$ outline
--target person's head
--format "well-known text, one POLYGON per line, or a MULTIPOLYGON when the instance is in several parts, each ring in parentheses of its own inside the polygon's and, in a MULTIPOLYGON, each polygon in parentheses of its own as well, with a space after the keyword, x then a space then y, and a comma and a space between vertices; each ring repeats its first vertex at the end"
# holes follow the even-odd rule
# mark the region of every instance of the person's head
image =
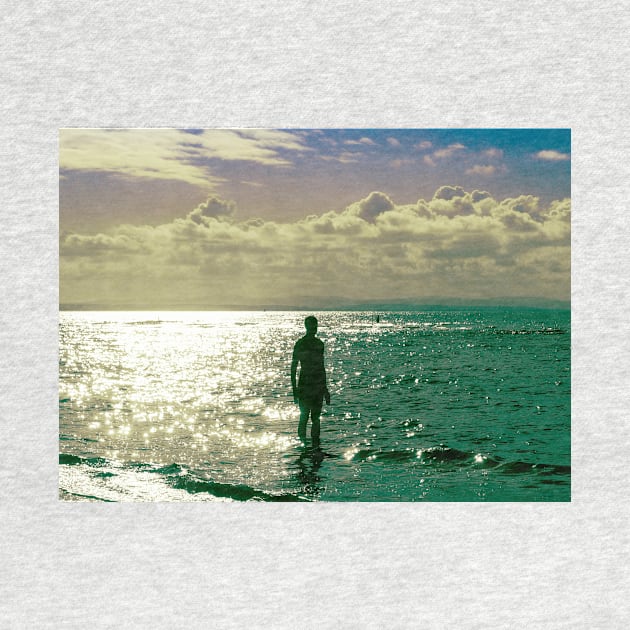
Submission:
POLYGON ((315 334, 317 331, 318 326, 318 322, 316 318, 313 316, 307 316, 304 322, 307 332, 307 333, 311 334, 315 334))

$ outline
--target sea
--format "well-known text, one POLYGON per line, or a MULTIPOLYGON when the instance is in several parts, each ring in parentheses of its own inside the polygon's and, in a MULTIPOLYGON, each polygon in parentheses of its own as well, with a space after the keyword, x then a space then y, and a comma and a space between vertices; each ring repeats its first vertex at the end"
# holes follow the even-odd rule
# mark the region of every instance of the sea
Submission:
POLYGON ((59 496, 61 500, 130 502, 253 501, 470 502, 571 501, 571 335, 569 310, 476 307, 434 308, 419 310, 381 311, 229 311, 179 312, 60 311, 59 386, 59 496), (292 398, 290 368, 293 345, 304 333, 304 318, 311 313, 318 317, 331 400, 322 411, 320 448, 314 448, 309 435, 303 444, 297 434, 299 411, 292 398))

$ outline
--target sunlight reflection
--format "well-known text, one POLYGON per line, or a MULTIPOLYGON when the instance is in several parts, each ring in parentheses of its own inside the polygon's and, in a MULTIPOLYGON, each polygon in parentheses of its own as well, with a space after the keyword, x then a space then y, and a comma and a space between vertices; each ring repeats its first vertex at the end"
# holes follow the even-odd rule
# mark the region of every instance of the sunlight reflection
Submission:
POLYGON ((358 447, 354 446, 344 452, 344 459, 345 459, 349 461, 353 459, 359 452, 360 449, 358 447))

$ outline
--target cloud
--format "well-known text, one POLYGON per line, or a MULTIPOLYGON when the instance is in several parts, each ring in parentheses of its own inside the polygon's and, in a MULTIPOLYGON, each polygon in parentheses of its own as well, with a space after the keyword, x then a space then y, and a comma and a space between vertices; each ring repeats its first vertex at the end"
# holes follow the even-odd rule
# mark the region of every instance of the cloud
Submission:
POLYGON ((457 152, 464 150, 466 146, 460 143, 449 144, 446 148, 436 150, 432 155, 433 158, 444 159, 450 157, 457 152))
POLYGON ((265 184, 259 182, 253 181, 244 180, 240 180, 240 183, 249 186, 260 188, 265 187, 265 184))
POLYGON ((570 153, 563 153, 553 150, 542 150, 535 154, 535 158, 540 160, 551 161, 565 161, 570 160, 570 153))
POLYGON ((199 224, 204 223, 205 219, 211 218, 228 217, 233 215, 237 205, 231 201, 226 201, 217 197, 211 196, 207 200, 192 211, 188 216, 192 221, 199 224))
POLYGON ((433 146, 432 142, 428 141, 423 141, 418 143, 413 147, 419 150, 425 150, 430 148, 433 146))
POLYGON ((354 214, 367 221, 371 221, 379 215, 394 208, 394 204, 390 198, 385 194, 381 192, 376 191, 370 193, 368 197, 349 207, 349 211, 354 214))
POLYGON ((452 143, 446 147, 438 149, 430 154, 424 156, 423 161, 428 165, 434 167, 438 161, 447 159, 458 153, 466 149, 465 145, 458 143, 452 143))
POLYGON ((466 194, 464 190, 461 186, 442 186, 436 191, 434 195, 434 199, 439 199, 450 200, 456 197, 462 197, 466 194))
POLYGON ((402 146, 400 142, 400 141, 393 137, 388 137, 387 140, 388 143, 391 147, 398 148, 402 146))
MULTIPOLYGON (((507 172, 507 168, 503 164, 499 163, 503 158, 503 150, 496 148, 491 148, 476 152, 472 152, 468 151, 466 146, 460 143, 453 143, 445 147, 438 149, 423 157, 424 163, 432 167, 436 167, 440 161, 444 161, 456 156, 466 159, 466 161, 479 160, 483 160, 483 163, 474 163, 465 170, 465 174, 470 175, 478 175, 486 177, 501 173, 507 172)), ((420 144, 426 146, 424 142, 420 144)))
POLYGON ((331 161, 338 162, 344 164, 356 163, 360 161, 361 153, 355 153, 346 151, 336 155, 319 155, 320 159, 327 161, 331 161))
POLYGON ((394 168, 400 168, 400 167, 409 165, 416 164, 416 160, 403 158, 404 159, 395 159, 390 161, 388 164, 394 168))
POLYGON ((481 152, 481 155, 486 158, 493 159, 502 159, 503 157, 503 151, 497 148, 491 148, 481 152))
POLYGON ((123 233, 119 233, 113 236, 111 235, 101 234, 91 235, 69 234, 64 237, 63 244, 63 255, 72 257, 77 256, 84 256, 91 257, 98 256, 103 253, 120 254, 143 254, 150 251, 145 245, 142 240, 136 240, 123 233))
POLYGON ((292 164, 287 155, 310 151, 299 134, 275 130, 242 129, 238 130, 222 129, 202 130, 152 129, 61 129, 59 136, 59 159, 61 171, 97 171, 113 173, 126 177, 135 177, 184 181, 210 190, 224 180, 213 175, 209 165, 210 160, 248 161, 269 166, 286 167, 292 164))
POLYGON ((375 142, 371 139, 367 137, 363 137, 358 140, 348 140, 344 141, 344 144, 349 145, 371 145, 376 146, 376 142, 375 142))
POLYGON ((414 204, 398 205, 386 194, 377 190, 340 212, 330 212, 287 223, 261 220, 235 221, 233 202, 214 197, 173 221, 155 226, 120 226, 102 234, 63 233, 60 240, 60 296, 62 302, 148 304, 160 308, 186 303, 200 308, 223 305, 294 304, 303 295, 319 296, 342 295, 354 300, 442 295, 451 297, 536 296, 568 300, 570 292, 570 199, 561 199, 545 205, 536 197, 527 195, 497 200, 484 190, 468 192, 458 186, 442 186, 430 200, 420 199, 414 204))
POLYGON ((475 190, 471 193, 471 199, 473 203, 476 203, 483 200, 491 197, 490 193, 485 191, 481 191, 475 190))
POLYGON ((471 175, 491 176, 499 173, 503 173, 507 170, 505 166, 501 165, 481 165, 477 164, 473 166, 466 169, 465 173, 471 175))

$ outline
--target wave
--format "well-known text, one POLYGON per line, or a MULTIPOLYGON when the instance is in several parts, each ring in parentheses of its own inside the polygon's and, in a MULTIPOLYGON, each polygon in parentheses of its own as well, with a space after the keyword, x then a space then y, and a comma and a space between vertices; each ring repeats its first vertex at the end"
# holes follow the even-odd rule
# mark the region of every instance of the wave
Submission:
MULTIPOLYGON (((135 499, 126 495, 115 487, 106 487, 107 481, 130 474, 143 476, 147 490, 156 485, 146 478, 146 474, 155 478, 158 486, 164 485, 176 491, 181 491, 189 495, 206 495, 211 498, 235 501, 298 502, 312 500, 302 495, 289 492, 272 493, 243 484, 222 483, 205 478, 189 471, 184 467, 176 463, 163 466, 142 462, 121 463, 96 457, 83 457, 71 454, 59 454, 59 466, 70 467, 83 467, 83 475, 77 479, 77 475, 72 475, 73 488, 60 486, 60 499, 65 500, 82 500, 105 501, 130 500, 147 500, 140 497, 135 499)), ((180 497, 169 500, 186 500, 180 497)))
POLYGON ((301 497, 290 493, 285 493, 273 494, 258 490, 243 484, 225 484, 197 478, 192 475, 187 474, 177 476, 173 481, 173 487, 185 490, 190 493, 199 493, 206 492, 216 497, 232 499, 236 501, 245 501, 254 500, 274 502, 293 502, 305 500, 301 497))
POLYGON ((93 467, 105 466, 108 462, 106 459, 97 457, 87 458, 81 457, 76 455, 68 454, 59 454, 59 465, 85 465, 93 467))
POLYGON ((525 473, 532 473, 544 476, 553 475, 571 475, 571 466, 565 465, 559 465, 540 463, 534 463, 528 462, 516 461, 514 462, 507 462, 499 464, 500 472, 507 474, 513 475, 525 473))
POLYGON ((479 468, 494 469, 500 473, 509 475, 530 474, 545 476, 555 475, 570 476, 571 472, 571 466, 535 462, 513 461, 504 461, 500 458, 495 458, 475 452, 468 452, 443 445, 422 449, 410 448, 397 450, 381 451, 377 449, 360 449, 353 454, 351 459, 356 461, 397 462, 409 462, 415 460, 422 464, 435 465, 439 466, 455 464, 459 467, 466 466, 473 466, 479 468))
MULTIPOLYGON (((60 499, 70 501, 170 501, 297 502, 317 500, 318 495, 309 492, 303 483, 290 488, 264 489, 243 483, 211 478, 204 470, 194 470, 180 463, 161 464, 142 462, 123 462, 102 458, 63 453, 59 455, 60 499)), ((509 460, 472 451, 467 451, 442 444, 425 448, 412 448, 385 450, 370 448, 356 449, 347 453, 343 459, 350 459, 369 469, 374 465, 415 472, 424 475, 461 474, 492 469, 492 474, 505 479, 524 479, 528 483, 563 486, 570 485, 571 466, 519 460, 509 460)), ((312 460, 317 470, 322 461, 312 460)), ((297 479, 301 479, 299 470, 295 469, 297 479)), ((304 465, 300 471, 304 476, 304 465)))
POLYGON ((87 501, 110 502, 115 502, 114 500, 76 492, 71 492, 67 490, 60 488, 59 493, 59 499, 66 501, 87 501))

